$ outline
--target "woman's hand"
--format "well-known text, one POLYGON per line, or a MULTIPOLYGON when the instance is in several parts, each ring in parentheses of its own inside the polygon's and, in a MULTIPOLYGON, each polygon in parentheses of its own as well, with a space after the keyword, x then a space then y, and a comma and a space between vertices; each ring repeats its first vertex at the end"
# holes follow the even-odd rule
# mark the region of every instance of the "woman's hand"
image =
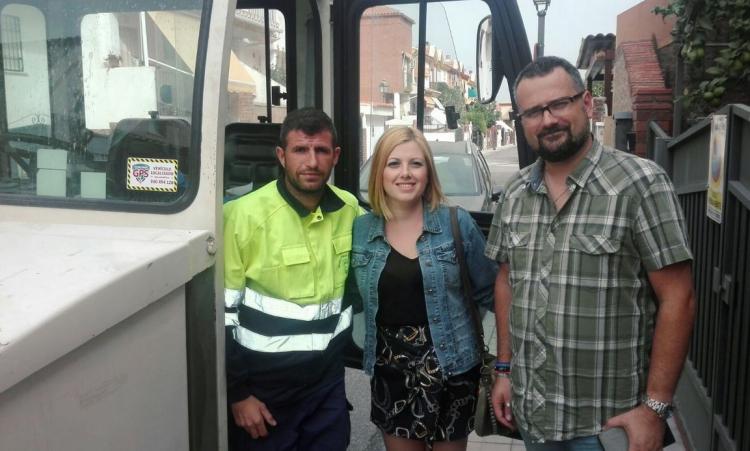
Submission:
POLYGON ((492 400, 492 404, 497 420, 504 426, 513 430, 517 429, 516 428, 511 408, 511 388, 510 379, 507 377, 496 377, 493 384, 491 396, 492 400))

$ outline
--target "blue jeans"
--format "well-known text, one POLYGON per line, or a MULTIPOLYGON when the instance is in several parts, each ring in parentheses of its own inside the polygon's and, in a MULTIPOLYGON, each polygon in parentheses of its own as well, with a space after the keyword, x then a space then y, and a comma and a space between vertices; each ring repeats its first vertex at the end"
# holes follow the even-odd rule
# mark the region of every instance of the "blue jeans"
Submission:
POLYGON ((601 445, 597 435, 576 438, 574 439, 562 441, 550 441, 542 443, 532 443, 522 430, 521 434, 524 439, 524 443, 526 447, 526 451, 604 451, 601 445))

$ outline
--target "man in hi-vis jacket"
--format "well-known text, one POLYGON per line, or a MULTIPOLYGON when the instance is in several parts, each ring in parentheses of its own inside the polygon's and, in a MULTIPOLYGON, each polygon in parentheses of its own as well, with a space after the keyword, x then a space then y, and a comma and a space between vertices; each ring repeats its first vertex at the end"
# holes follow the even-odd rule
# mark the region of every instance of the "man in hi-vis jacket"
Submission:
POLYGON ((224 211, 225 291, 227 342, 226 370, 230 411, 230 448, 240 450, 345 450, 349 441, 350 423, 344 386, 343 348, 351 333, 352 307, 344 303, 343 295, 349 264, 353 220, 361 211, 354 196, 326 183, 340 154, 332 121, 323 111, 305 108, 290 113, 283 122, 277 156, 283 169, 279 179, 227 204, 224 211))

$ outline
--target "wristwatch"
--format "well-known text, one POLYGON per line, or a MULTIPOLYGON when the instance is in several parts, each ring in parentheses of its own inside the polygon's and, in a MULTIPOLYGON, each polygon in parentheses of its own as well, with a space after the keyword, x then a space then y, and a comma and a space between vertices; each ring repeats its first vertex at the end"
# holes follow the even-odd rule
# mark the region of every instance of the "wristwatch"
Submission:
POLYGON ((643 404, 648 408, 654 412, 658 417, 665 420, 671 416, 673 408, 673 405, 669 403, 653 399, 645 395, 642 400, 643 404))

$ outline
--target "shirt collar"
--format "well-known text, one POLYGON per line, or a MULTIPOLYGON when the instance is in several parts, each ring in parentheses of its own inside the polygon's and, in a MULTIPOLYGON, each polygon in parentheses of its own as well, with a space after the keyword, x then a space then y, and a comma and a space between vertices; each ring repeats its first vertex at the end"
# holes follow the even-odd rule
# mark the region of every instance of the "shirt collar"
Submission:
MULTIPOLYGON (((283 174, 276 180, 277 188, 281 196, 294 211, 301 217, 305 217, 311 213, 311 211, 304 207, 288 190, 286 186, 283 174)), ((323 193, 318 208, 324 213, 335 212, 344 206, 344 201, 335 194, 328 184, 325 184, 323 193)))
MULTIPOLYGON (((602 145, 596 140, 592 138, 592 144, 586 155, 567 178, 580 187, 586 186, 585 185, 599 161, 602 153, 602 145)), ((535 192, 539 192, 544 176, 544 160, 538 157, 524 176, 527 188, 535 192)))
MULTIPOLYGON (((430 210, 429 204, 423 201, 423 232, 427 232, 436 234, 441 232, 442 230, 438 214, 439 208, 435 209, 434 211, 430 210)), ((372 241, 378 238, 385 238, 384 226, 385 222, 383 216, 375 215, 376 219, 370 229, 368 241, 372 241)))

